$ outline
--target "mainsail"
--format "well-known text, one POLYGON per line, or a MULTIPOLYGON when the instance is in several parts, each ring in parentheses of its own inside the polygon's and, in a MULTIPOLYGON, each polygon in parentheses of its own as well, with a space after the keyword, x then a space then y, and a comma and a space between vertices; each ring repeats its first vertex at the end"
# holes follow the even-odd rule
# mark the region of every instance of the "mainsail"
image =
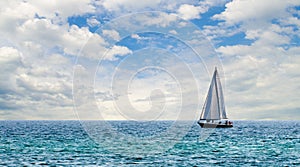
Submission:
POLYGON ((222 87, 217 69, 216 67, 211 81, 211 82, 210 86, 203 109, 201 115, 200 120, 216 120, 227 119, 226 111, 225 109, 225 105, 224 101, 222 87))

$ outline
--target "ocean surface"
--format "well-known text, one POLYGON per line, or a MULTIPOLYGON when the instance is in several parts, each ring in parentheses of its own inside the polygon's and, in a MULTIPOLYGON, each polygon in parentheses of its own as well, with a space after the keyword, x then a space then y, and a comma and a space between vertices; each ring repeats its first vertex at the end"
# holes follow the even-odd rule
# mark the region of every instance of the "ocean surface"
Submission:
MULTIPOLYGON (((300 166, 300 121, 234 121, 234 127, 227 129, 202 129, 194 122, 187 132, 181 133, 181 127, 167 132, 174 122, 170 121, 143 122, 125 121, 112 121, 106 122, 115 133, 100 131, 102 134, 87 132, 79 121, 0 121, 0 166, 19 166, 23 165, 30 166, 46 165, 53 166, 77 165, 98 166, 300 166), (184 134, 182 137, 170 134, 184 134)), ((98 122, 92 120, 92 124, 98 122)), ((93 125, 88 128, 92 129, 93 125)))

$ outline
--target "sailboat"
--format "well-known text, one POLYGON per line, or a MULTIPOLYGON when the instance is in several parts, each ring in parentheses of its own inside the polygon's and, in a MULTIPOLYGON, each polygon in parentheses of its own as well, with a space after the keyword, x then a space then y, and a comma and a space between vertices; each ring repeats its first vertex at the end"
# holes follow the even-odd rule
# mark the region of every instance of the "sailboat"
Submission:
POLYGON ((225 106, 222 88, 219 76, 217 69, 217 67, 215 67, 215 69, 210 85, 207 96, 205 102, 203 106, 202 112, 199 120, 198 123, 202 128, 229 128, 233 127, 233 126, 232 122, 228 120, 225 108, 225 106))

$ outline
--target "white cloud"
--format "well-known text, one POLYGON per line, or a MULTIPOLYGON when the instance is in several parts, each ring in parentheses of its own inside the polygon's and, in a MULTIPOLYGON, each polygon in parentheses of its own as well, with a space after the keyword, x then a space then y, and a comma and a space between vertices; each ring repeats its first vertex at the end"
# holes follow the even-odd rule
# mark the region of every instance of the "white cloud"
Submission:
POLYGON ((120 36, 118 32, 115 30, 103 30, 102 32, 104 36, 107 36, 112 39, 116 41, 119 41, 120 40, 120 36))
POLYGON ((0 50, 0 65, 1 71, 6 71, 0 74, 1 81, 0 105, 1 103, 0 111, 5 114, 4 119, 52 119, 54 116, 57 119, 73 119, 75 118, 72 111, 72 99, 71 92, 72 84, 71 80, 72 72, 72 63, 61 55, 56 54, 45 57, 34 58, 38 56, 30 57, 24 55, 14 48, 10 47, 2 47, 0 50), (17 109, 18 112, 9 112, 17 109))
POLYGON ((91 27, 95 27, 100 25, 101 23, 95 18, 88 18, 87 20, 87 24, 91 27))
POLYGON ((40 1, 29 0, 31 1, 10 1, 1 6, 0 25, 0 29, 8 31, 13 32, 15 28, 27 20, 35 18, 37 14, 40 17, 44 17, 54 22, 61 22, 66 23, 68 17, 74 15, 80 15, 84 13, 92 13, 96 10, 91 4, 91 0, 85 0, 75 1, 67 0, 62 2, 57 0, 52 1, 47 3, 40 1))
POLYGON ((138 18, 135 19, 142 25, 139 26, 152 26, 154 25, 158 27, 166 27, 170 25, 170 24, 175 22, 175 24, 177 20, 178 22, 178 18, 176 14, 159 13, 156 15, 150 15, 152 14, 146 15, 148 14, 142 15, 138 18))
MULTIPOLYGON (((105 45, 105 41, 97 34, 91 33, 87 27, 82 27, 80 28, 76 25, 64 25, 60 26, 52 23, 49 19, 32 19, 28 20, 18 27, 16 33, 18 34, 16 38, 13 39, 17 42, 21 42, 21 46, 26 50, 33 52, 39 49, 49 49, 57 47, 61 48, 65 53, 70 55, 77 56, 77 55, 86 42, 89 42, 89 45, 91 45, 95 48, 90 48, 91 53, 85 55, 90 58, 99 58, 96 56, 91 56, 92 51, 106 50, 102 47, 105 45)), ((16 34, 6 34, 12 38, 16 34)))
POLYGON ((20 55, 19 51, 14 48, 10 47, 1 47, 0 50, 0 60, 1 66, 10 64, 12 62, 20 62, 20 55))
POLYGON ((225 4, 231 0, 203 0, 205 1, 200 1, 201 6, 202 5, 211 6, 221 6, 225 4))
POLYGON ((284 44, 288 44, 290 41, 289 37, 282 35, 279 34, 275 32, 270 31, 266 31, 261 34, 260 35, 259 40, 256 41, 257 45, 266 45, 264 46, 269 45, 276 46, 284 44))
POLYGON ((153 7, 160 3, 161 0, 142 0, 144 1, 136 0, 104 0, 103 2, 103 6, 109 11, 117 12, 121 10, 129 11, 142 9, 145 8, 149 7, 153 7))
MULTIPOLYGON (((16 2, 10 1, 1 6, 0 23, 0 32, 5 41, 9 41, 13 44, 1 43, 0 55, 1 71, 6 71, 0 75, 1 81, 0 106, 0 111, 6 115, 2 119, 77 119, 73 113, 73 106, 71 93, 72 83, 72 58, 65 58, 64 54, 76 55, 83 45, 92 34, 88 29, 84 27, 80 28, 74 25, 70 27, 67 23, 67 17, 88 12, 93 12, 94 8, 91 6, 90 1, 81 1, 77 3, 73 1, 65 1, 61 3, 54 1, 49 3, 37 2, 16 2), (4 46, 17 46, 18 49, 11 47, 4 46), (18 112, 10 112, 14 110, 18 110, 18 112)), ((105 43, 100 40, 101 44, 105 43)))
POLYGON ((121 46, 115 45, 104 55, 106 56, 102 59, 107 60, 113 61, 119 59, 115 56, 124 56, 128 54, 131 54, 132 52, 131 50, 124 46, 121 46))
POLYGON ((212 26, 208 25, 203 26, 204 29, 202 30, 203 34, 205 34, 206 35, 208 39, 213 40, 218 40, 219 37, 228 37, 240 32, 242 31, 240 29, 226 26, 225 24, 220 23, 216 26, 212 26))
POLYGON ((44 17, 51 18, 56 17, 56 15, 58 15, 64 19, 68 19, 66 18, 73 15, 80 15, 86 13, 92 13, 95 11, 95 7, 92 5, 92 1, 90 0, 75 0, 77 1, 71 0, 60 1, 58 0, 54 0, 50 2, 46 3, 41 1, 29 0, 27 3, 33 6, 37 9, 36 13, 41 16, 46 16, 44 17))
POLYGON ((143 39, 137 34, 133 34, 132 33, 131 38, 139 40, 143 39))
MULTIPOLYGON (((73 55, 77 55, 78 54, 80 50, 90 37, 94 35, 85 27, 79 28, 78 26, 74 25, 73 24, 70 28, 61 35, 63 36, 59 35, 57 36, 62 38, 61 41, 58 42, 61 42, 56 44, 62 47, 63 47, 65 53, 73 55)), ((103 42, 99 41, 97 42, 101 42, 101 43, 103 42)))
POLYGON ((174 34, 174 35, 178 34, 176 30, 170 30, 169 33, 174 34))
POLYGON ((178 15, 184 19, 188 20, 198 18, 200 18, 200 14, 205 13, 208 9, 208 7, 204 6, 197 6, 186 4, 184 4, 180 6, 178 10, 178 15))
POLYGON ((136 0, 105 0, 103 1, 97 2, 97 5, 102 6, 108 11, 112 13, 116 14, 116 16, 121 16, 122 14, 135 13, 133 12, 155 11, 167 11, 171 13, 178 13, 178 10, 180 6, 185 7, 189 7, 191 8, 188 8, 194 10, 190 12, 183 9, 179 9, 181 10, 181 14, 190 18, 192 15, 194 18, 198 18, 200 16, 196 16, 196 13, 200 13, 206 12, 209 7, 222 5, 228 1, 229 0, 210 0, 200 1, 182 0, 178 1, 168 0, 161 1, 163 0, 146 0, 142 1, 136 0))
POLYGON ((15 75, 18 68, 23 66, 21 54, 17 49, 10 47, 1 47, 0 50, 0 72, 1 70, 0 79, 0 90, 4 91, 8 91, 11 90, 15 91, 16 87, 15 80, 15 75))
POLYGON ((93 34, 86 42, 82 47, 83 51, 82 49, 80 53, 81 54, 80 56, 90 59, 97 60, 101 58, 108 49, 107 47, 107 43, 102 37, 97 34, 93 34))
POLYGON ((17 28, 17 32, 20 36, 18 38, 23 41, 31 41, 33 42, 42 44, 48 47, 52 45, 52 46, 56 44, 59 40, 61 31, 61 27, 57 25, 52 24, 50 20, 46 19, 29 19, 17 28))
POLYGON ((256 22, 257 25, 260 22, 270 21, 275 18, 283 18, 287 16, 287 12, 286 9, 291 6, 300 4, 299 1, 289 0, 284 1, 278 0, 269 0, 259 1, 259 2, 255 0, 235 0, 233 1, 228 3, 227 2, 225 11, 220 14, 213 16, 213 18, 217 19, 224 20, 229 24, 243 23, 252 22, 256 22))
MULTIPOLYGON (((7 31, 2 28, 0 33, 3 33, 3 36, 9 39, 14 43, 20 46, 25 50, 28 48, 28 44, 30 44, 30 50, 27 51, 33 52, 37 50, 36 46, 38 46, 42 49, 50 49, 56 47, 62 48, 65 53, 73 55, 77 55, 81 48, 89 38, 93 35, 87 27, 83 27, 79 28, 78 26, 74 25, 58 25, 54 23, 49 19, 45 18, 28 18, 27 20, 23 20, 23 22, 13 27, 13 31, 7 31)), ((103 44, 103 40, 96 41, 103 44)))
POLYGON ((280 20, 281 24, 285 25, 286 26, 291 25, 295 25, 296 27, 300 27, 300 20, 296 17, 287 17, 289 18, 284 18, 280 20))

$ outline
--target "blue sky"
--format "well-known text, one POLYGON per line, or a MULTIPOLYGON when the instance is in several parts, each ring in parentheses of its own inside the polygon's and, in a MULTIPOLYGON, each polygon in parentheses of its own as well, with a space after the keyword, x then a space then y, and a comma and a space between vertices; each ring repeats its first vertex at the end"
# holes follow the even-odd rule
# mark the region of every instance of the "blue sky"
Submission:
POLYGON ((195 119, 199 118, 214 67, 218 66, 224 89, 226 108, 230 119, 275 119, 300 120, 299 90, 300 74, 300 2, 296 0, 264 0, 260 1, 248 0, 203 0, 199 1, 189 0, 172 1, 168 0, 108 0, 52 1, 47 3, 35 1, 0 1, 0 70, 0 119, 195 119))

